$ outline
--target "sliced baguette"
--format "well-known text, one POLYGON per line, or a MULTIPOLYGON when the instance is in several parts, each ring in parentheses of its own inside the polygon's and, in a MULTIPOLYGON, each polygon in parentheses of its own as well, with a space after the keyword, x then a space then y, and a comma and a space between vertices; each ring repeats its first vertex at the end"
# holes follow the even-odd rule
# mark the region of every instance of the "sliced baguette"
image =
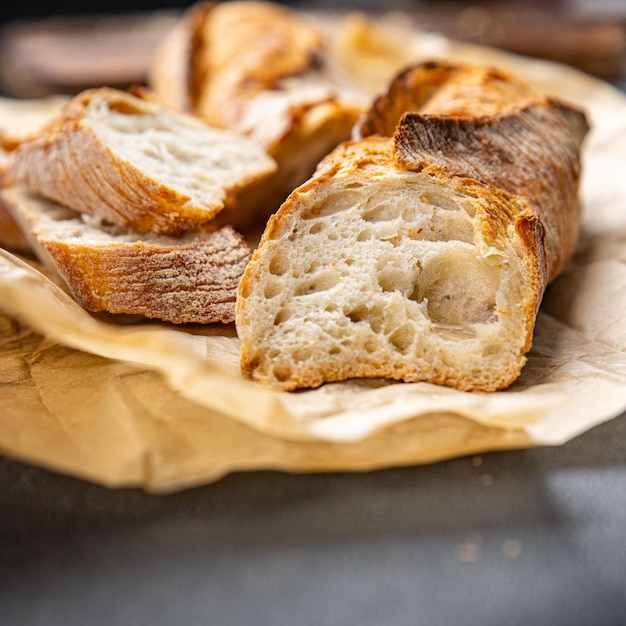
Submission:
POLYGON ((90 224, 89 219, 57 203, 20 188, 9 188, 2 191, 2 198, 17 219, 32 235, 35 249, 43 262, 63 277, 76 301, 91 312, 107 311, 111 313, 137 314, 175 323, 233 323, 237 285, 250 256, 250 250, 241 236, 228 226, 218 230, 205 228, 176 237, 150 234, 142 235, 120 227, 103 224, 90 224))
POLYGON ((285 391, 356 377, 380 377, 410 381, 425 381, 471 391, 491 391, 506 387, 518 377, 531 344, 535 318, 546 284, 564 267, 574 251, 578 221, 579 147, 587 128, 583 113, 534 95, 517 81, 491 69, 428 63, 404 71, 360 123, 355 133, 360 138, 338 147, 320 166, 312 179, 294 191, 271 220, 239 286, 236 324, 241 343, 243 373, 262 383, 285 391))
POLYGON ((118 90, 103 88, 85 91, 70 101, 59 116, 38 136, 22 143, 12 154, 9 173, 12 180, 77 211, 93 215, 112 223, 139 231, 174 235, 208 221, 227 205, 236 205, 237 195, 247 187, 270 175, 276 167, 272 159, 256 144, 227 131, 211 128, 199 120, 167 110, 155 102, 144 100, 118 90))
POLYGON ((265 219, 285 198, 292 189, 310 176, 321 159, 340 142, 349 138, 352 126, 364 107, 364 96, 355 90, 330 62, 325 37, 308 19, 284 6, 262 1, 235 1, 226 3, 199 3, 191 7, 164 43, 151 70, 150 85, 160 98, 171 106, 197 114, 212 125, 230 129, 247 136, 265 148, 279 165, 276 174, 256 187, 246 198, 247 213, 225 217, 236 224, 265 219))

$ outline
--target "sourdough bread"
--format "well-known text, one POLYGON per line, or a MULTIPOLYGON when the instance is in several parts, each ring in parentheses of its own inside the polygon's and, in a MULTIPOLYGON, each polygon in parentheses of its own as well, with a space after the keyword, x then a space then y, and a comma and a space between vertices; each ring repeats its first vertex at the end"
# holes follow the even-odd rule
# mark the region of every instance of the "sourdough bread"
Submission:
POLYGON ((355 377, 377 377, 444 384, 463 390, 488 391, 504 388, 518 377, 530 347, 535 318, 546 285, 563 267, 574 251, 578 220, 577 187, 580 173, 579 148, 587 128, 583 114, 565 105, 534 96, 527 87, 493 69, 426 62, 401 73, 355 128, 355 140, 338 147, 320 166, 312 178, 293 192, 270 222, 240 284, 236 321, 242 349, 242 372, 263 384, 285 391, 355 377))

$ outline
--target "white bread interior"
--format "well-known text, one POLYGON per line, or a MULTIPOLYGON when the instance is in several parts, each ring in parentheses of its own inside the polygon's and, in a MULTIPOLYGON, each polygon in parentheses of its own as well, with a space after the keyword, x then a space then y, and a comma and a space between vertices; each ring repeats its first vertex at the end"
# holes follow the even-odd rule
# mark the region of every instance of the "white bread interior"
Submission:
POLYGON ((484 236, 489 204, 450 181, 387 166, 368 169, 367 174, 347 168, 322 181, 318 178, 297 190, 270 223, 262 243, 262 249, 248 269, 240 288, 237 315, 237 326, 245 359, 244 370, 258 381, 283 390, 319 386, 323 381, 377 376, 412 381, 427 380, 464 389, 488 389, 508 383, 524 364, 528 338, 526 318, 535 290, 520 241, 495 245, 484 236))

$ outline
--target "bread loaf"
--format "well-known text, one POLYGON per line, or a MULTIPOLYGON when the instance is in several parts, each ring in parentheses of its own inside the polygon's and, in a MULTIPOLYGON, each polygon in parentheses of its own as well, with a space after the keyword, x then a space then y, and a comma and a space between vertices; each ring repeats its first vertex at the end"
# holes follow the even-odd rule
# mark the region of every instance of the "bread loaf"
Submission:
POLYGON ((233 322, 237 286, 251 252, 242 237, 228 226, 218 230, 204 227, 177 237, 151 234, 142 235, 121 227, 94 222, 93 218, 85 217, 57 203, 19 188, 13 188, 2 191, 2 198, 18 220, 33 236, 35 249, 44 263, 61 275, 78 303, 89 311, 134 314, 176 323, 192 323, 233 322))
POLYGON ((324 160, 313 177, 293 192, 271 220, 239 286, 236 323, 242 350, 242 372, 267 386, 289 390, 357 377, 380 377, 409 381, 425 381, 471 391, 492 391, 506 387, 518 377, 530 346, 537 311, 546 285, 565 266, 574 251, 578 227, 577 189, 580 173, 579 147, 587 129, 584 113, 538 95, 515 79, 490 68, 427 62, 406 70, 393 81, 355 128, 355 139, 340 146, 324 160))
POLYGON ((212 125, 230 129, 247 136, 265 148, 278 164, 278 171, 246 197, 249 212, 242 217, 236 214, 225 218, 237 224, 252 220, 266 219, 292 189, 311 175, 320 159, 340 142, 349 138, 352 126, 363 108, 363 95, 352 88, 333 66, 328 57, 326 41, 320 31, 301 15, 281 5, 257 1, 236 1, 225 3, 200 3, 193 6, 163 44, 150 71, 150 86, 167 105, 197 114, 212 125))
POLYGON ((59 117, 55 118, 40 135, 21 143, 13 153, 9 173, 11 180, 79 212, 94 215, 103 220, 142 232, 174 235, 208 221, 227 205, 236 205, 238 195, 248 186, 270 175, 275 169, 275 163, 257 144, 224 130, 211 128, 204 123, 187 115, 172 112, 155 103, 118 90, 104 88, 85 91, 66 104, 59 117))

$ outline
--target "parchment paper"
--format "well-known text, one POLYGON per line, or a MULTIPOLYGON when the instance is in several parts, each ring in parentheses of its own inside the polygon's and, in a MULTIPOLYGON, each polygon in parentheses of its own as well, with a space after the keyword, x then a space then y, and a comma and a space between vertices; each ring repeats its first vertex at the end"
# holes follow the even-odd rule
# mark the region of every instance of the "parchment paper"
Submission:
POLYGON ((593 129, 584 148, 583 229, 578 253, 569 268, 548 290, 538 318, 532 350, 521 377, 508 390, 491 394, 467 393, 424 383, 411 384, 356 380, 298 393, 278 393, 259 388, 239 375, 238 339, 232 326, 184 327, 86 314, 42 269, 0 250, 0 418, 0 450, 7 455, 111 486, 139 485, 154 491, 166 491, 210 481, 230 471, 270 468, 292 471, 360 470, 426 462, 489 450, 559 444, 626 409, 626 180, 622 172, 626 158, 626 97, 610 86, 565 67, 453 43, 434 36, 411 33, 413 58, 442 57, 486 62, 515 71, 543 91, 582 106, 588 112, 593 129))

